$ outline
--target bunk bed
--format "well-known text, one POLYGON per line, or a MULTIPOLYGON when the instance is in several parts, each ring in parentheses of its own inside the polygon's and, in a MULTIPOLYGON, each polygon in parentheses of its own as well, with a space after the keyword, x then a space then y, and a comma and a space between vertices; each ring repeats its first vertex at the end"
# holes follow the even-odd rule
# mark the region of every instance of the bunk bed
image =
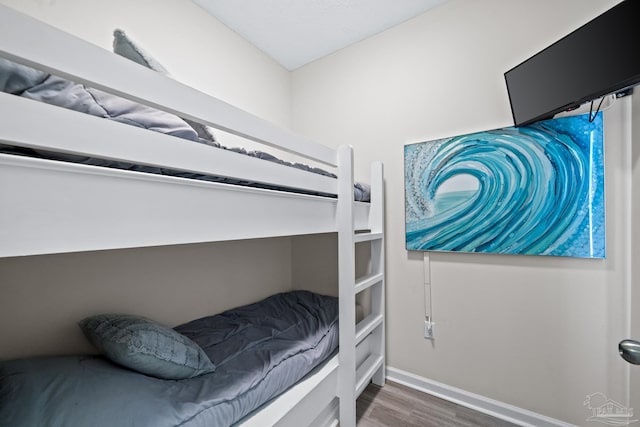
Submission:
MULTIPOLYGON (((0 143, 12 148, 0 154, 0 257, 8 257, 324 233, 337 233, 339 261, 338 336, 339 351, 320 363, 294 385, 236 422, 244 426, 296 426, 355 425, 355 400, 370 381, 384 385, 384 261, 383 172, 381 162, 371 165, 371 197, 368 203, 354 201, 353 149, 345 145, 335 150, 294 135, 244 111, 6 7, 0 5, 0 58, 50 73, 187 120, 274 147, 336 169, 336 177, 306 171, 163 134, 99 118, 6 93, 0 93, 0 143), (367 241, 371 246, 370 272, 363 277, 355 278, 355 245, 367 241), (372 312, 356 324, 355 295, 369 289, 372 312), (74 162, 68 158, 86 158, 139 167, 124 168, 74 162), (147 168, 179 172, 168 174, 148 173, 147 168), (48 156, 25 156, 28 151, 52 154, 48 156), (189 179, 194 176, 216 179, 189 179)), ((12 398, 4 394, 5 405, 12 398)), ((169 387, 175 380, 166 380, 169 387)))

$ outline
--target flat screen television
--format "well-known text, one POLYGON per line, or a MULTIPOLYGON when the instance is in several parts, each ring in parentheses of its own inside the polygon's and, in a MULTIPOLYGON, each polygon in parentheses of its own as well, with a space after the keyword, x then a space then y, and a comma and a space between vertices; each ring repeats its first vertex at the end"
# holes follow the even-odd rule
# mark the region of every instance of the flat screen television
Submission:
POLYGON ((584 103, 630 87, 640 83, 640 25, 638 21, 640 14, 640 0, 625 0, 505 73, 505 78, 515 125, 520 126, 552 117, 557 113, 577 107, 584 103))

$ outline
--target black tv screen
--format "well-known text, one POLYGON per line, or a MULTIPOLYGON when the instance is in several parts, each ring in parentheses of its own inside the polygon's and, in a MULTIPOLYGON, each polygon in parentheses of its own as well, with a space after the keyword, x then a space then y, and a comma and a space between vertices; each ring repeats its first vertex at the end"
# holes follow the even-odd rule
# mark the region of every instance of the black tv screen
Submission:
POLYGON ((640 26, 637 21, 640 14, 640 0, 625 0, 550 46, 505 73, 505 78, 513 116, 516 126, 526 125, 535 121, 550 118, 557 113, 576 107, 584 103, 640 83, 640 26))

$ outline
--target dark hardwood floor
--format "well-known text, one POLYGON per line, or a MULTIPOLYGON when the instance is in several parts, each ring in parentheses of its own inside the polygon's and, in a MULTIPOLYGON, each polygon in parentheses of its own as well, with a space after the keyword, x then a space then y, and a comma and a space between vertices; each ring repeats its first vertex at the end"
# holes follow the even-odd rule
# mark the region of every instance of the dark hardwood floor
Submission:
POLYGON ((367 387, 357 401, 357 427, 477 427, 512 427, 514 424, 495 418, 418 391, 396 383, 387 381, 385 386, 381 388, 372 384, 367 387))

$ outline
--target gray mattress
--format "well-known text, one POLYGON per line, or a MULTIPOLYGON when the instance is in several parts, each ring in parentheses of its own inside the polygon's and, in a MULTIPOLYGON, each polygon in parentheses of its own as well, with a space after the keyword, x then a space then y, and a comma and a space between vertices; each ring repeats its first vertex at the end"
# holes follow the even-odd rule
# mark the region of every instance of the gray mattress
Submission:
POLYGON ((231 426, 296 383, 335 351, 338 343, 337 315, 338 311, 337 299, 304 291, 277 294, 260 302, 194 321, 174 328, 201 345, 216 367, 214 372, 186 380, 164 380, 144 375, 118 366, 99 356, 70 356, 30 358, 0 363, 0 426, 66 427, 135 426, 231 426))
MULTIPOLYGON (((243 180, 221 176, 199 174, 156 167, 138 165, 130 163, 95 158, 75 155, 58 153, 13 146, 0 143, 0 153, 9 154, 75 163, 155 174, 220 183, 296 193, 335 198, 335 195, 314 192, 297 188, 272 185, 255 181, 243 180)), ((228 148, 220 146, 219 148, 254 157, 282 164, 318 174, 318 168, 311 168, 305 164, 285 162, 267 153, 256 151, 248 152, 241 148, 228 148)), ((354 201, 370 202, 370 185, 357 182, 354 185, 354 201)), ((336 177, 324 172, 324 176, 336 177)))

